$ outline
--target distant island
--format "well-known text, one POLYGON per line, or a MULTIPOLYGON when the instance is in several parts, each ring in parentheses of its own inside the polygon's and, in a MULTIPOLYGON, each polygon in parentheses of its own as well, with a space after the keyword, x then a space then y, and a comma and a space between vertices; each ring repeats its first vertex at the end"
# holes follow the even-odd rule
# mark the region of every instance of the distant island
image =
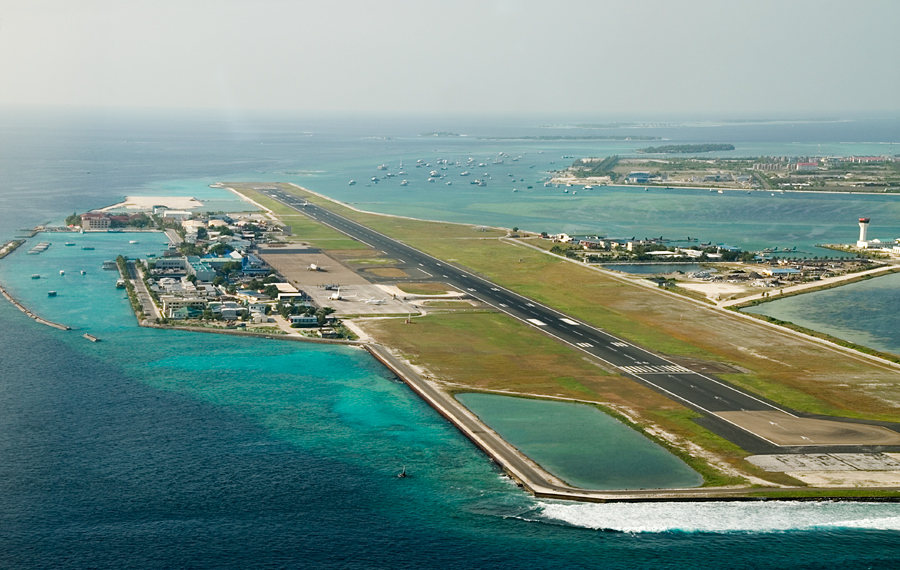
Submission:
POLYGON ((420 136, 427 137, 457 137, 464 136, 458 133, 442 131, 443 132, 429 132, 421 133, 420 136))
POLYGON ((639 153, 667 153, 671 154, 678 153, 701 153, 717 151, 726 151, 735 150, 735 146, 731 144, 713 143, 705 144, 666 145, 655 147, 648 147, 635 150, 639 153))
POLYGON ((548 141, 589 140, 612 140, 623 141, 638 140, 642 141, 657 140, 662 140, 662 137, 653 136, 631 135, 617 135, 595 136, 591 135, 583 136, 549 135, 543 135, 539 136, 525 136, 503 137, 476 137, 481 140, 537 140, 548 141))

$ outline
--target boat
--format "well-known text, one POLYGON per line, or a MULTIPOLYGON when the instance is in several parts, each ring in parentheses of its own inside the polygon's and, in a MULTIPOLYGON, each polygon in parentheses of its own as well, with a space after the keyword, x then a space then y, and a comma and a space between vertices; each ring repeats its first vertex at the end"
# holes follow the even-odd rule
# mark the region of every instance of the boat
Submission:
POLYGON ((387 170, 388 168, 389 167, 385 164, 383 164, 379 166, 376 168, 379 170, 387 170))
POLYGON ((57 291, 48 291, 48 297, 53 297, 57 296, 57 291))
POLYGON ((125 281, 124 279, 118 279, 116 283, 116 288, 119 289, 124 289, 126 288, 125 281))
POLYGON ((61 276, 64 275, 65 275, 65 270, 60 270, 59 273, 61 276))
POLYGON ((447 186, 451 186, 452 185, 452 181, 447 181, 446 184, 447 186))
POLYGON ((85 275, 86 274, 86 270, 82 270, 80 271, 81 275, 85 275))
POLYGON ((718 190, 719 195, 720 194, 723 194, 723 190, 718 190))
POLYGON ((401 186, 408 186, 408 180, 403 179, 400 183, 401 186))
POLYGON ((380 179, 377 177, 372 177, 371 181, 376 183, 379 182, 380 179))
POLYGON ((89 340, 92 342, 99 342, 100 340, 99 338, 95 336, 88 333, 86 333, 82 335, 85 339, 89 340))
POLYGON ((82 250, 93 250, 96 248, 89 246, 84 246, 83 245, 82 250))
POLYGON ((348 184, 350 186, 352 186, 356 184, 356 181, 354 180, 350 180, 348 184))
POLYGON ((129 240, 129 244, 139 244, 139 241, 137 240, 129 240))
POLYGON ((107 260, 109 261, 104 261, 102 264, 102 268, 105 270, 117 270, 118 268, 116 261, 112 260, 107 260))
POLYGON ((408 477, 408 474, 406 472, 405 465, 402 470, 397 476, 399 478, 404 478, 408 477))
POLYGON ((593 186, 587 185, 582 189, 587 190, 591 190, 593 186))
POLYGON ((77 245, 73 242, 65 242, 65 246, 72 246, 77 245))

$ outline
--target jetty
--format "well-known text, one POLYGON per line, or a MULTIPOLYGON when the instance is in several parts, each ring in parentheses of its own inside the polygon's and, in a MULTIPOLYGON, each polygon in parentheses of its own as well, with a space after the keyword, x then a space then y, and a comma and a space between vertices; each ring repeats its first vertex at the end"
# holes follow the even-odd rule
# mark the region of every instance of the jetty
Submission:
POLYGON ((28 316, 36 321, 36 322, 62 330, 72 330, 69 326, 53 322, 45 319, 33 313, 25 307, 8 293, 6 289, 0 286, 0 294, 13 304, 17 308, 28 316))
POLYGON ((4 258, 11 253, 20 246, 25 243, 25 240, 21 239, 7 241, 0 249, 0 259, 4 258))

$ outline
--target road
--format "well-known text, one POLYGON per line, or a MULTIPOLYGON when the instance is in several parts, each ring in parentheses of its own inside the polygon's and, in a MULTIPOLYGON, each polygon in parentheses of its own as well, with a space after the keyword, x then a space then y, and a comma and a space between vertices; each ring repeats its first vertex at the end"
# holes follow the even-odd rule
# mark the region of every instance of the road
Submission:
POLYGON ((714 414, 727 411, 780 411, 794 416, 791 410, 742 391, 714 377, 694 372, 651 352, 568 315, 502 287, 484 278, 431 256, 403 243, 280 189, 267 189, 261 191, 273 199, 380 251, 446 283, 490 306, 578 350, 604 362, 626 376, 704 415, 703 425, 749 451, 759 452, 776 450, 781 448, 714 414))

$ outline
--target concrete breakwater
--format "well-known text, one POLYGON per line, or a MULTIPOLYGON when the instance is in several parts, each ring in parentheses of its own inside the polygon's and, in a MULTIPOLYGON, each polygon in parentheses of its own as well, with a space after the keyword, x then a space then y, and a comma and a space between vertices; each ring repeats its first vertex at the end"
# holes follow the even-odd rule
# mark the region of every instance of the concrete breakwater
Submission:
POLYGON ((0 285, 0 294, 1 294, 16 307, 25 314, 39 323, 62 330, 71 330, 71 327, 44 319, 33 313, 25 307, 13 297, 0 285))

